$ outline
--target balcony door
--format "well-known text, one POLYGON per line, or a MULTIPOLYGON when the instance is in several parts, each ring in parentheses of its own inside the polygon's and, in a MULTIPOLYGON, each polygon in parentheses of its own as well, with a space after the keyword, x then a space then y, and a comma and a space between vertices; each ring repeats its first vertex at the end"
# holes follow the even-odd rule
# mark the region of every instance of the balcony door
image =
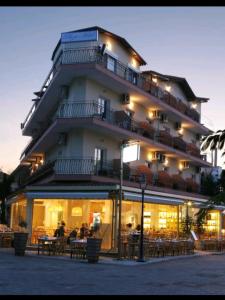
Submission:
POLYGON ((95 171, 97 175, 99 175, 105 172, 106 170, 105 171, 106 157, 106 149, 98 148, 96 146, 94 154, 94 161, 95 171))
POLYGON ((107 69, 113 72, 116 72, 116 59, 109 55, 107 55, 107 69))
POLYGON ((102 97, 99 97, 98 100, 98 114, 104 119, 109 119, 110 113, 110 101, 102 97))

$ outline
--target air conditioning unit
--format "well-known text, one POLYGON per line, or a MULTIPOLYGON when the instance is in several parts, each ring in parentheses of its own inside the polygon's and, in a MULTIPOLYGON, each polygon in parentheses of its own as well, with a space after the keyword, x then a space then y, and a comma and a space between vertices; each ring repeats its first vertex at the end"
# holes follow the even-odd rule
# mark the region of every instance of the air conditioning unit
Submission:
POLYGON ((176 122, 175 124, 175 128, 176 130, 180 130, 181 128, 181 123, 180 122, 176 122))
POLYGON ((167 123, 168 122, 168 118, 166 114, 161 114, 160 121, 163 123, 167 123))
POLYGON ((128 94, 122 94, 122 104, 130 104, 130 95, 128 94))
POLYGON ((154 160, 156 160, 161 163, 164 163, 166 158, 165 155, 161 154, 163 153, 158 152, 154 152, 153 159, 154 160))
POLYGON ((66 145, 67 139, 67 134, 65 133, 61 133, 59 134, 58 143, 60 145, 66 145))
POLYGON ((156 119, 160 119, 161 117, 161 111, 157 110, 153 111, 153 118, 156 119))
POLYGON ((60 86, 59 91, 59 98, 65 100, 63 99, 68 99, 69 93, 69 86, 65 85, 61 85, 63 86, 60 86))

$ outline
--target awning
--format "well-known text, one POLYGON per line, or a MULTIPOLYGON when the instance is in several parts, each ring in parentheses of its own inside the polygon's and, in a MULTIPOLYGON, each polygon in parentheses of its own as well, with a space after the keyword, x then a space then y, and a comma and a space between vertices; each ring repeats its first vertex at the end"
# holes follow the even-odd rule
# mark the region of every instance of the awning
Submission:
POLYGON ((77 198, 81 199, 85 198, 86 199, 109 199, 109 197, 108 192, 29 192, 25 193, 26 197, 30 199, 77 199, 77 198))
MULTIPOLYGON (((153 196, 148 195, 144 195, 144 202, 151 203, 165 204, 176 205, 181 205, 185 202, 179 199, 173 198, 169 198, 157 196, 151 195, 153 196)), ((134 193, 126 192, 124 194, 124 199, 127 200, 140 201, 142 200, 142 196, 143 195, 134 193)))

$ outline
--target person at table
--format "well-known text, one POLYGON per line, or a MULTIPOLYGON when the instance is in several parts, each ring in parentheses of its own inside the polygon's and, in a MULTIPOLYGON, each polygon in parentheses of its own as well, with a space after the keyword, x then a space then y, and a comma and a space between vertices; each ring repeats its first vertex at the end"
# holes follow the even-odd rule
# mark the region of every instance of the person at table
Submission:
POLYGON ((59 228, 56 229, 54 233, 54 237, 63 237, 65 234, 65 225, 66 225, 64 221, 61 221, 61 223, 59 227, 59 228))
POLYGON ((90 231, 89 229, 88 237, 93 237, 95 232, 94 227, 95 226, 91 226, 90 231))
POLYGON ((85 239, 83 238, 87 237, 88 233, 88 229, 85 223, 82 223, 82 227, 80 229, 80 239, 85 239))
POLYGON ((72 239, 76 239, 78 231, 77 233, 77 231, 75 227, 70 233, 67 240, 67 244, 70 244, 70 242, 72 239))
POLYGON ((126 230, 128 235, 132 234, 133 233, 132 224, 133 223, 130 223, 126 224, 126 230))

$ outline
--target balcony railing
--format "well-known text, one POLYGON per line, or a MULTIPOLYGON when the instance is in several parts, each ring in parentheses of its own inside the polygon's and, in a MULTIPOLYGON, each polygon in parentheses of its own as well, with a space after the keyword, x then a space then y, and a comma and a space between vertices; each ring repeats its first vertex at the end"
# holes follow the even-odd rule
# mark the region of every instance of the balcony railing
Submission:
POLYGON ((88 118, 86 117, 96 118, 129 131, 151 139, 178 150, 185 152, 187 152, 196 157, 201 158, 200 153, 200 149, 193 144, 187 144, 182 138, 178 137, 174 137, 170 135, 170 133, 164 130, 158 130, 151 126, 149 122, 145 121, 138 121, 134 119, 127 115, 125 111, 105 110, 95 101, 86 103, 80 102, 63 103, 59 108, 57 114, 57 118, 88 118))
MULTIPOLYGON (((117 60, 115 66, 114 70, 112 72, 121 78, 122 78, 137 86, 141 89, 160 99, 161 101, 166 103, 180 112, 186 115, 192 119, 198 122, 200 121, 200 116, 198 112, 185 104, 180 100, 168 92, 159 87, 143 74, 134 72, 124 64, 117 60)), ((61 64, 77 64, 94 63, 102 65, 104 68, 109 69, 107 64, 107 60, 108 54, 101 55, 98 47, 94 47, 90 48, 68 49, 62 51, 46 79, 39 93, 40 100, 43 96, 51 83, 55 75, 61 64)), ((25 127, 36 109, 40 102, 39 100, 32 107, 25 120, 21 125, 22 130, 25 127)))
MULTIPOLYGON (((174 137, 170 135, 170 133, 164 130, 158 130, 153 127, 148 121, 138 121, 126 114, 126 112, 122 110, 121 111, 117 111, 110 109, 105 109, 95 101, 90 102, 74 102, 62 103, 59 107, 53 120, 63 118, 75 118, 73 119, 92 118, 97 119, 103 122, 105 122, 120 128, 139 135, 162 144, 189 154, 196 157, 201 159, 200 150, 193 144, 188 144, 183 141, 180 137, 174 137)), ((35 138, 35 140, 31 141, 24 151, 25 156, 31 148, 36 142, 39 138, 35 138)), ((42 129, 40 136, 44 133, 44 129, 42 129)))
MULTIPOLYGON (((101 176, 109 178, 119 179, 120 175, 120 163, 119 159, 115 159, 111 161, 96 161, 92 158, 59 158, 55 160, 54 170, 55 174, 60 175, 88 175, 101 176)), ((123 166, 124 171, 123 174, 123 179, 132 182, 138 182, 138 177, 140 174, 140 172, 145 174, 149 185, 186 191, 199 193, 200 187, 193 179, 189 178, 185 180, 179 175, 170 175, 166 171, 152 172, 148 167, 144 165, 140 165, 134 168, 130 168, 129 164, 124 163, 123 166)))

